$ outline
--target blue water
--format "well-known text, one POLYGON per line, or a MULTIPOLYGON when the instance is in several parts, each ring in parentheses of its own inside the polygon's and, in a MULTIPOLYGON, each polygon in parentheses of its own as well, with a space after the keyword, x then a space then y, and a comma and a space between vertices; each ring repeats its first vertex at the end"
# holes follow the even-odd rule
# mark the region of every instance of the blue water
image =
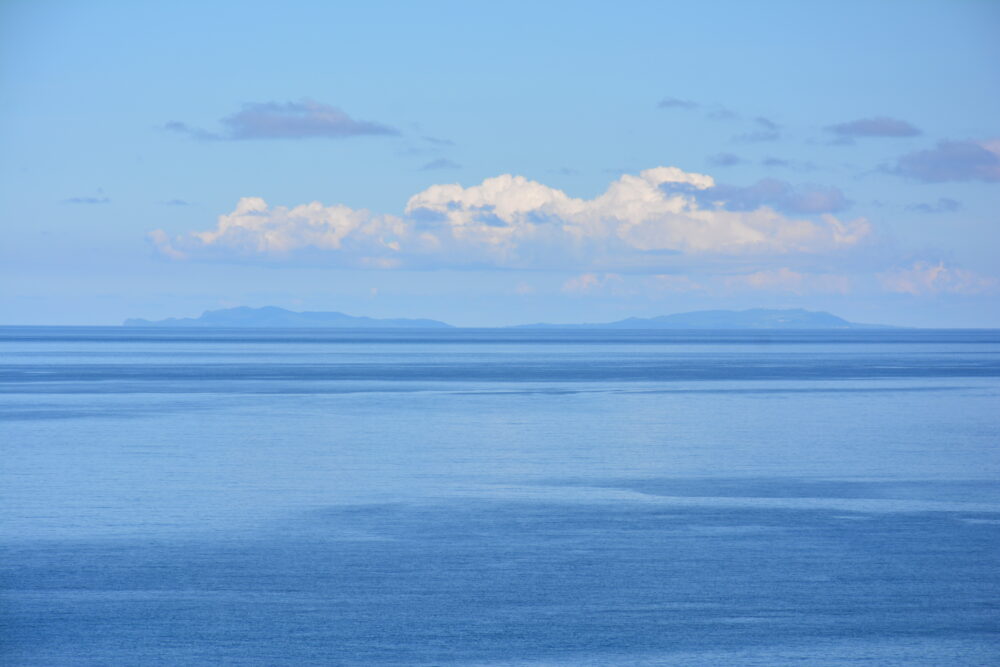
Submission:
POLYGON ((0 588, 0 664, 33 665, 996 665, 1000 658, 1000 331, 750 332, 450 331, 267 331, 0 327, 0 588))

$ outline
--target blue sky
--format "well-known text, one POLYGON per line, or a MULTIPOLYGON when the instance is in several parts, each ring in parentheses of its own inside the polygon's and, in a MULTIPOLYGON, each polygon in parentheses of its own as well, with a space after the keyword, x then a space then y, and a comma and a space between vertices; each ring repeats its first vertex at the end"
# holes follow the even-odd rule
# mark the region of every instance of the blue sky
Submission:
POLYGON ((919 326, 1000 326, 1000 3, 981 1, 598 3, 55 2, 10 0, 0 5, 0 209, 5 239, 0 249, 0 324, 115 324, 127 317, 189 316, 218 307, 271 305, 384 317, 433 317, 461 325, 499 325, 535 321, 602 321, 707 308, 794 307, 829 310, 849 319, 919 326))

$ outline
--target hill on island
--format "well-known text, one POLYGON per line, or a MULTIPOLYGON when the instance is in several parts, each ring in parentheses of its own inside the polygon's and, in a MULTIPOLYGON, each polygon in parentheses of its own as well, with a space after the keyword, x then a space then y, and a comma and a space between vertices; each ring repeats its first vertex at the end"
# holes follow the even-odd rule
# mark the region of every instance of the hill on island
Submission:
MULTIPOLYGON (((769 329, 869 329, 892 328, 882 325, 853 323, 826 312, 797 309, 751 309, 742 311, 720 310, 705 310, 646 318, 634 317, 606 323, 564 324, 527 324, 506 328, 519 329, 735 329, 740 330, 769 329)), ((162 320, 127 319, 123 326, 171 327, 270 328, 410 328, 433 329, 454 328, 447 323, 429 319, 383 319, 353 316, 338 312, 296 312, 277 307, 250 308, 239 307, 205 312, 198 318, 170 318, 162 320)))
POLYGON ((577 324, 537 324, 521 325, 515 328, 645 329, 841 329, 865 329, 892 328, 882 325, 853 323, 826 312, 800 309, 751 309, 742 311, 722 310, 710 310, 681 313, 649 318, 634 317, 607 323, 577 324))
POLYGON ((338 312, 296 312, 277 307, 270 306, 260 308, 240 307, 208 311, 196 318, 171 318, 154 321, 142 319, 126 319, 122 326, 189 327, 254 328, 452 328, 449 324, 429 319, 383 319, 353 316, 338 312))

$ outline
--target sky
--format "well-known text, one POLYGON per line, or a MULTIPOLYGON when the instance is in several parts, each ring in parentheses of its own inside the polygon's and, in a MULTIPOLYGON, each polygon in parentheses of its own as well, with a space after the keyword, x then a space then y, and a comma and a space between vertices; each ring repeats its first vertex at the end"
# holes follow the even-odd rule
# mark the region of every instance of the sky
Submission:
POLYGON ((461 326, 497 326, 533 322, 598 322, 706 309, 803 308, 832 312, 853 321, 929 327, 1000 327, 1000 1, 682 2, 159 2, 2 0, 0 15, 0 324, 108 325, 130 318, 189 317, 216 308, 275 305, 295 310, 332 310, 375 317, 429 317, 461 326))

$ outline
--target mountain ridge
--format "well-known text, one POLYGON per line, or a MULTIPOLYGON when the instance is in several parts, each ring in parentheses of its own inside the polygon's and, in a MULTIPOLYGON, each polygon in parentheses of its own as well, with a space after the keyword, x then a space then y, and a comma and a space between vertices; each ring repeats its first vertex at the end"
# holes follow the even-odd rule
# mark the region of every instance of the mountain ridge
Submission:
MULTIPOLYGON (((876 329, 897 328, 887 325, 854 323, 826 312, 801 309, 769 309, 758 308, 739 311, 727 310, 692 311, 647 318, 632 317, 612 322, 559 324, 539 323, 497 327, 505 329, 737 329, 744 330, 765 329, 876 329)), ((123 327, 206 327, 235 328, 410 328, 433 329, 456 328, 451 325, 440 321, 422 318, 376 318, 349 315, 335 311, 309 311, 297 312, 274 306, 256 308, 242 307, 206 311, 196 318, 170 318, 154 321, 138 318, 124 320, 123 327)))
POLYGON ((199 318, 170 318, 154 321, 137 318, 126 319, 122 324, 127 327, 144 326, 177 327, 213 327, 310 328, 454 328, 450 325, 436 320, 397 318, 384 319, 349 315, 335 311, 309 311, 297 312, 273 306, 254 308, 243 307, 205 311, 199 318))
POLYGON ((530 329, 565 328, 606 329, 833 329, 874 329, 897 328, 890 325, 855 323, 823 311, 810 311, 803 309, 769 309, 757 308, 740 311, 718 310, 693 311, 648 318, 632 317, 612 322, 575 324, 551 324, 543 323, 520 325, 511 328, 530 329))

